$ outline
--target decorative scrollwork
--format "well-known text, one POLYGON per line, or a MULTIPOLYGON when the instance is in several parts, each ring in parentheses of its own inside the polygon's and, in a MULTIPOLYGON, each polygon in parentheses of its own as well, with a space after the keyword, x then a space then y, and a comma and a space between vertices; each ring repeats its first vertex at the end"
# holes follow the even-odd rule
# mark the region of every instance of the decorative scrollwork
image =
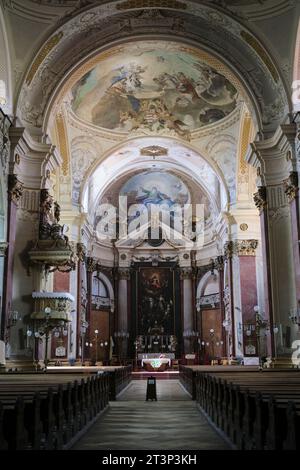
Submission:
POLYGON ((289 201, 290 202, 291 202, 296 198, 299 191, 298 180, 298 173, 296 172, 291 172, 289 177, 288 179, 284 181, 284 191, 289 201))
POLYGON ((257 192, 253 195, 254 202, 259 211, 263 211, 267 206, 267 192, 266 187, 262 186, 263 187, 259 187, 257 192))

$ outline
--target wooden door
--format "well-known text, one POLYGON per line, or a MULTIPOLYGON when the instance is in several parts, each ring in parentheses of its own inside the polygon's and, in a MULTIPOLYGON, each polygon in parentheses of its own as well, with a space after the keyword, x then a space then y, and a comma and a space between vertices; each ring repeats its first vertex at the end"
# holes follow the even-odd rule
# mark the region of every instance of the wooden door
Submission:
POLYGON ((225 345, 221 343, 223 341, 222 336, 222 317, 220 307, 215 309, 206 309, 201 311, 198 317, 198 321, 200 325, 198 323, 198 329, 200 326, 201 338, 201 342, 206 343, 201 348, 203 358, 206 362, 216 358, 221 358, 224 354, 224 349, 225 345))
POLYGON ((92 310, 90 318, 90 343, 93 345, 90 349, 90 356, 92 360, 107 362, 109 359, 110 335, 109 315, 109 311, 99 310, 92 310), (98 335, 95 334, 95 330, 98 330, 98 335), (107 345, 104 345, 106 341, 107 345))

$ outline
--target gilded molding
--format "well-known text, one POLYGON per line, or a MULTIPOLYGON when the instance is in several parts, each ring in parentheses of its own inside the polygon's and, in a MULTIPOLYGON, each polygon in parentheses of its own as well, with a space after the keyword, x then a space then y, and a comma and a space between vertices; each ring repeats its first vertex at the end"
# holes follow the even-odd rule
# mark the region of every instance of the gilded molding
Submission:
POLYGON ((257 192, 253 195, 254 202, 256 206, 259 210, 260 212, 267 208, 267 192, 266 187, 262 186, 263 187, 259 187, 257 192))
POLYGON ((279 79, 279 76, 277 71, 266 51, 256 39, 256 38, 243 29, 240 34, 247 44, 251 46, 261 59, 271 74, 275 82, 278 83, 279 79))
POLYGON ((62 158, 62 167, 61 165, 62 172, 64 176, 67 176, 69 171, 69 161, 70 163, 69 153, 68 140, 66 128, 64 118, 62 114, 58 113, 56 117, 56 126, 59 144, 59 148, 62 158))
POLYGON ((291 172, 289 178, 284 181, 284 191, 287 197, 289 202, 291 202, 297 197, 299 190, 298 173, 296 172, 291 172))
POLYGON ((22 196, 24 187, 23 183, 21 183, 18 179, 17 175, 13 174, 8 176, 8 189, 9 199, 15 203, 16 204, 18 204, 22 196))
POLYGON ((243 125, 241 135, 240 153, 239 158, 239 172, 238 176, 239 182, 240 184, 244 182, 249 180, 249 174, 248 176, 249 170, 248 165, 246 162, 245 157, 249 143, 250 143, 251 127, 252 121, 250 116, 246 115, 243 121, 243 125))
POLYGON ((154 145, 151 146, 142 148, 140 151, 140 155, 143 156, 149 156, 155 158, 153 157, 163 156, 167 156, 168 154, 168 149, 160 146, 154 145))
POLYGON ((61 30, 60 32, 50 38, 43 47, 37 56, 30 69, 27 75, 26 79, 26 83, 29 87, 38 69, 45 59, 55 46, 59 43, 63 36, 63 32, 61 30))

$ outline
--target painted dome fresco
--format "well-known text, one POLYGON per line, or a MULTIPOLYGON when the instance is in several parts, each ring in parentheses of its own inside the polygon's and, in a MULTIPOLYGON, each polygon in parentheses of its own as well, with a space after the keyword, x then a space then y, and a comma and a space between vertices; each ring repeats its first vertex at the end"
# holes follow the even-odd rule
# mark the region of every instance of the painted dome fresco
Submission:
POLYGON ((183 137, 192 131, 220 120, 233 111, 237 105, 238 92, 234 86, 227 78, 205 62, 191 49, 172 42, 156 41, 143 41, 120 46, 102 54, 96 66, 83 76, 72 88, 72 109, 79 118, 94 125, 113 131, 129 132, 140 128, 156 132, 166 129, 172 131, 183 137))

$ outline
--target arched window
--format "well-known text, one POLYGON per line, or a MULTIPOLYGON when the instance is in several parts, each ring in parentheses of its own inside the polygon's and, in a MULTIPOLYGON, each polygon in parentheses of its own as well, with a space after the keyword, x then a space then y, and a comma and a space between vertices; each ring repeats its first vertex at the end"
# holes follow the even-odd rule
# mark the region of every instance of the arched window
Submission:
POLYGON ((94 276, 93 279, 92 295, 95 296, 104 298, 108 298, 109 297, 107 289, 103 281, 96 276, 94 276))

